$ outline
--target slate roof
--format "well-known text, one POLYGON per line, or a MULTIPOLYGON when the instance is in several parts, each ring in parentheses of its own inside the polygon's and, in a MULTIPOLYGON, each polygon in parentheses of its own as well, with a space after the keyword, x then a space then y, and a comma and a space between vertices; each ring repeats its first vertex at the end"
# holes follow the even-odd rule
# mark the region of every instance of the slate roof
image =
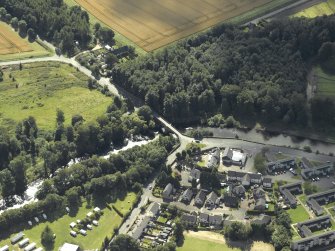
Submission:
POLYGON ((209 214, 205 213, 200 213, 199 216, 199 221, 204 222, 208 222, 209 218, 209 214))
POLYGON ((209 215, 209 219, 208 220, 210 225, 221 225, 223 222, 223 216, 221 215, 209 215))
POLYGON ((233 189, 233 193, 238 196, 243 196, 245 194, 246 190, 244 187, 245 186, 239 185, 237 187, 236 185, 233 189))
POLYGON ((218 200, 218 196, 217 195, 213 190, 207 197, 206 203, 210 201, 212 201, 215 205, 217 198, 218 200))
POLYGON ((331 197, 335 196, 335 189, 331 189, 331 190, 326 191, 318 193, 317 193, 307 196, 307 200, 311 199, 312 198, 318 201, 319 199, 328 198, 326 197, 331 197))
POLYGON ((261 225, 268 225, 271 221, 271 217, 267 215, 261 214, 263 215, 261 215, 257 218, 252 221, 252 224, 261 225))
POLYGON ((272 179, 269 177, 265 177, 267 178, 263 178, 263 183, 272 183, 272 179))
POLYGON ((197 194, 195 198, 195 203, 198 204, 202 204, 204 203, 206 198, 206 194, 204 190, 200 190, 197 194))
POLYGON ((149 212, 154 216, 156 216, 158 214, 160 207, 159 203, 155 202, 154 202, 150 204, 148 208, 148 212, 149 212))
POLYGON ((182 195, 182 200, 191 201, 191 200, 193 196, 193 192, 191 188, 189 188, 185 190, 182 195))
POLYGON ((173 191, 173 187, 171 183, 167 184, 162 193, 163 198, 164 197, 169 197, 172 193, 173 191))
POLYGON ((232 159, 233 155, 233 150, 231 148, 227 147, 226 147, 223 153, 222 159, 223 158, 232 159))
POLYGON ((320 215, 322 215, 324 212, 323 206, 322 208, 319 203, 313 198, 310 199, 309 200, 308 198, 307 203, 309 206, 317 216, 320 215))
POLYGON ((264 200, 266 192, 261 188, 260 187, 258 188, 253 191, 253 196, 254 194, 255 199, 263 198, 264 200))
POLYGON ((309 237, 297 240, 294 240, 292 243, 291 248, 293 251, 300 250, 304 250, 304 247, 309 248, 311 243, 313 248, 321 245, 324 246, 324 244, 328 242, 328 245, 335 240, 335 231, 329 231, 327 232, 322 233, 315 235, 313 235, 309 237))
POLYGON ((256 199, 258 200, 256 201, 254 209, 257 210, 261 209, 265 209, 266 202, 265 199, 261 198, 260 199, 256 199))
POLYGON ((182 222, 185 222, 189 224, 196 224, 197 220, 197 217, 195 215, 187 214, 183 213, 185 214, 182 214, 181 219, 182 222))
POLYGON ((195 168, 191 170, 190 173, 190 177, 197 180, 198 179, 200 179, 201 171, 195 168))
POLYGON ((149 216, 145 216, 139 225, 137 225, 136 229, 133 231, 131 236, 136 240, 138 240, 141 236, 144 230, 147 226, 150 221, 150 217, 149 216))
POLYGON ((282 189, 284 190, 281 190, 281 193, 285 199, 286 200, 287 200, 290 205, 294 205, 298 202, 297 201, 294 195, 292 195, 290 191, 286 189, 282 189))
POLYGON ((313 168, 313 166, 309 160, 307 158, 303 157, 301 160, 302 164, 303 164, 304 168, 309 168, 307 169, 313 168))

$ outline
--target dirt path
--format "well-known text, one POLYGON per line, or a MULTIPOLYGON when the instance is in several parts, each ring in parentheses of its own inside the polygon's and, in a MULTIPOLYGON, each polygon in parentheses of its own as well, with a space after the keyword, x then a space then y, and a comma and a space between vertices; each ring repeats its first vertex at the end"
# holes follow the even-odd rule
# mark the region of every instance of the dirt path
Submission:
POLYGON ((308 73, 307 80, 307 86, 306 93, 308 103, 314 96, 316 91, 317 82, 318 78, 316 74, 314 69, 313 69, 308 73))

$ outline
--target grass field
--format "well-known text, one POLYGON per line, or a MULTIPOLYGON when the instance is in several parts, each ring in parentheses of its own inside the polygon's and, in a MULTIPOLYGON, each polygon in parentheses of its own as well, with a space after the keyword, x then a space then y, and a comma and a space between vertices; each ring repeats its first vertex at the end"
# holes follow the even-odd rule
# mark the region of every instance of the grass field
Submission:
POLYGON ((235 250, 237 251, 242 249, 232 248, 228 247, 228 246, 225 242, 223 236, 221 236, 221 240, 216 240, 209 238, 206 241, 206 235, 203 235, 203 239, 202 237, 200 238, 193 236, 193 234, 185 233, 184 236, 185 238, 184 243, 182 247, 177 248, 177 251, 230 251, 235 250))
POLYGON ((90 91, 87 87, 87 83, 88 77, 69 65, 56 62, 42 62, 31 64, 23 65, 23 69, 21 72, 17 67, 12 69, 10 68, 4 69, 4 80, 0 85, 0 125, 7 126, 31 116, 35 117, 39 128, 46 129, 54 129, 56 124, 56 108, 62 109, 65 115, 65 125, 70 124, 72 115, 76 114, 80 114, 88 121, 92 121, 97 117, 104 113, 108 105, 111 103, 112 99, 95 90, 90 91), (15 80, 9 77, 10 73, 15 80))
POLYGON ((309 215, 308 213, 302 205, 298 205, 296 209, 290 209, 287 211, 289 214, 291 218, 293 224, 296 223, 307 220, 309 219, 309 215))
POLYGON ((10 26, 3 22, 0 22, 0 62, 3 61, 16 60, 26 58, 38 57, 51 55, 52 53, 37 43, 38 42, 31 43, 26 39, 21 38, 10 26))
POLYGON ((253 16, 257 15, 259 7, 267 5, 266 8, 271 7, 276 7, 278 4, 286 3, 290 0, 209 0, 205 1, 197 0, 188 1, 176 0, 167 1, 151 0, 144 0, 140 1, 134 0, 98 0, 94 1, 84 0, 65 0, 68 1, 75 1, 80 5, 87 10, 99 20, 129 39, 146 51, 151 51, 182 38, 198 32, 222 22, 251 11, 253 16))
POLYGON ((321 67, 316 67, 315 70, 315 74, 317 77, 317 82, 316 95, 320 97, 326 98, 330 98, 335 99, 335 75, 332 75, 328 74, 321 69, 321 67))
MULTIPOLYGON (((30 239, 30 242, 35 242, 39 248, 41 245, 41 233, 47 224, 51 228, 56 235, 54 250, 58 250, 59 247, 63 245, 64 242, 76 243, 81 246, 85 250, 90 250, 99 249, 105 237, 112 235, 114 227, 120 225, 121 221, 121 217, 113 209, 109 209, 100 205, 93 205, 87 208, 87 204, 85 201, 75 216, 66 215, 53 222, 43 222, 29 229, 21 229, 24 233, 26 237, 30 239), (75 238, 69 235, 70 229, 69 224, 79 219, 84 219, 87 213, 91 211, 95 206, 99 206, 103 210, 103 214, 99 220, 99 226, 93 228, 93 230, 87 232, 87 236, 79 235, 75 238)), ((114 203, 110 203, 109 206, 113 205, 117 208, 124 214, 130 210, 136 197, 135 193, 130 193, 122 200, 118 200, 114 203)), ((0 246, 9 245, 11 250, 21 250, 16 246, 14 247, 10 245, 10 238, 0 241, 0 246)))
POLYGON ((335 13, 335 0, 328 0, 325 2, 323 2, 315 5, 299 12, 293 15, 295 17, 301 17, 314 18, 318 16, 326 15, 330 15, 335 13))

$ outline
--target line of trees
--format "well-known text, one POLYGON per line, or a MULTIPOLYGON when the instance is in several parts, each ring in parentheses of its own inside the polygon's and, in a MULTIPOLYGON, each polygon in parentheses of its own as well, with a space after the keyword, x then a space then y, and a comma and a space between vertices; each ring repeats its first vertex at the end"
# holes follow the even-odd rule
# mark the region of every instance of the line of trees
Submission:
POLYGON ((306 99, 306 78, 310 60, 317 58, 319 50, 324 43, 335 41, 335 16, 312 19, 288 19, 273 21, 261 27, 253 27, 247 31, 237 26, 226 24, 220 25, 205 33, 188 38, 164 49, 116 66, 113 71, 113 82, 138 95, 149 105, 174 123, 187 124, 195 121, 199 122, 219 113, 226 117, 233 115, 237 118, 246 118, 254 121, 259 118, 265 122, 283 121, 287 124, 307 125, 309 110, 306 99))

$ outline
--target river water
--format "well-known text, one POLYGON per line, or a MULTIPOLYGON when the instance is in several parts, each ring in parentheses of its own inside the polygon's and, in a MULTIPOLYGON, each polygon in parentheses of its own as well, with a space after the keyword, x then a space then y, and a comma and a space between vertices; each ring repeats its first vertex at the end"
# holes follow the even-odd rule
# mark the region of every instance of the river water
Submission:
POLYGON ((321 141, 300 138, 283 134, 268 133, 257 131, 256 129, 252 129, 248 131, 238 130, 239 129, 219 128, 202 128, 213 132, 213 137, 234 138, 236 134, 241 139, 255 142, 263 144, 275 145, 280 146, 286 146, 294 148, 301 148, 301 149, 305 146, 310 146, 314 152, 317 150, 322 153, 326 153, 327 154, 331 152, 335 154, 335 145, 330 143, 321 142, 321 141))

